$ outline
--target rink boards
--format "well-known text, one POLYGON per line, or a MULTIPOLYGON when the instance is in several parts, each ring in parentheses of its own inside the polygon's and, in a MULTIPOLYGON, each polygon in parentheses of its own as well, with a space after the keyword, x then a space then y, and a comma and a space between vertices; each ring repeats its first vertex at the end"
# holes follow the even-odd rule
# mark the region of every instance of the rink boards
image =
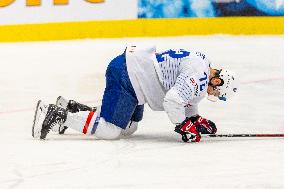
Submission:
POLYGON ((63 40, 75 39, 94 38, 109 38, 132 37, 146 37, 169 36, 194 35, 226 34, 242 35, 261 34, 284 34, 284 17, 224 17, 222 18, 193 18, 171 19, 146 19, 99 21, 77 22, 48 23, 42 24, 3 25, 5 26, 0 26, 0 42, 32 41, 63 40))

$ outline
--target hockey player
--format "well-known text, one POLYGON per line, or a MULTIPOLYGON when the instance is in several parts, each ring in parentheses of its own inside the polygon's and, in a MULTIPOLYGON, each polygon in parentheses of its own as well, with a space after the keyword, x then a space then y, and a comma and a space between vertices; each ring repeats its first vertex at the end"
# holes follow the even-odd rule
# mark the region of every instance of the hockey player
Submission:
POLYGON ((202 117, 198 113, 198 103, 208 94, 211 100, 217 101, 217 99, 225 101, 237 91, 236 82, 234 74, 228 70, 211 68, 210 62, 203 53, 192 51, 187 51, 182 49, 174 50, 171 49, 166 51, 157 53, 155 47, 145 48, 141 48, 134 46, 129 46, 123 53, 112 60, 108 66, 106 73, 106 86, 103 97, 102 106, 94 108, 89 107, 72 100, 68 102, 59 96, 57 105, 50 104, 46 105, 41 101, 38 102, 34 118, 32 133, 33 138, 45 139, 50 130, 58 130, 58 125, 62 133, 68 127, 69 127, 85 134, 93 135, 100 139, 117 139, 124 135, 131 135, 137 130, 138 122, 142 120, 144 108, 144 104, 148 104, 153 111, 165 111, 171 121, 175 126, 175 132, 179 133, 184 142, 199 142, 201 138, 201 134, 214 134, 217 130, 216 126, 213 122, 202 117))

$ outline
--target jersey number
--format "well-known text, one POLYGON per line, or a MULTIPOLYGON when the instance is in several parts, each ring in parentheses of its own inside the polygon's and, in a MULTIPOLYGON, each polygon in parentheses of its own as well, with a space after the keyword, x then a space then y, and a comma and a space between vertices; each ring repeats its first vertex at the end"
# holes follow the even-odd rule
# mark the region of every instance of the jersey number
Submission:
POLYGON ((172 58, 183 58, 187 56, 189 56, 190 52, 183 50, 179 50, 177 51, 173 50, 169 50, 162 53, 156 55, 158 62, 162 62, 165 61, 165 57, 168 56, 172 58))
POLYGON ((200 91, 203 91, 208 82, 207 81, 208 76, 207 75, 204 71, 204 76, 199 79, 200 83, 199 88, 200 86, 200 91))

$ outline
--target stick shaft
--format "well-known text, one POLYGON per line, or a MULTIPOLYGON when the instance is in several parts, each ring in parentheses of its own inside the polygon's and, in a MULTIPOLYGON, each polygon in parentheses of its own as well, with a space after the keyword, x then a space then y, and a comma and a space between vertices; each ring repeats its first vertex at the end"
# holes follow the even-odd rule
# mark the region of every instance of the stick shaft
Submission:
POLYGON ((205 135, 203 136, 212 137, 284 137, 284 134, 207 134, 209 135, 205 135))

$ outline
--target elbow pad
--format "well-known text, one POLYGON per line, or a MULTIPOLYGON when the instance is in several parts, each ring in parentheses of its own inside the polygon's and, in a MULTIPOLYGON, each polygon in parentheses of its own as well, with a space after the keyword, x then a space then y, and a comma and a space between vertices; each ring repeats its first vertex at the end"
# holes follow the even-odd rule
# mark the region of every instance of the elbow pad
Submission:
POLYGON ((181 97, 177 94, 175 90, 172 89, 168 91, 164 99, 163 105, 166 112, 170 120, 173 124, 179 124, 185 120, 185 110, 181 97))

